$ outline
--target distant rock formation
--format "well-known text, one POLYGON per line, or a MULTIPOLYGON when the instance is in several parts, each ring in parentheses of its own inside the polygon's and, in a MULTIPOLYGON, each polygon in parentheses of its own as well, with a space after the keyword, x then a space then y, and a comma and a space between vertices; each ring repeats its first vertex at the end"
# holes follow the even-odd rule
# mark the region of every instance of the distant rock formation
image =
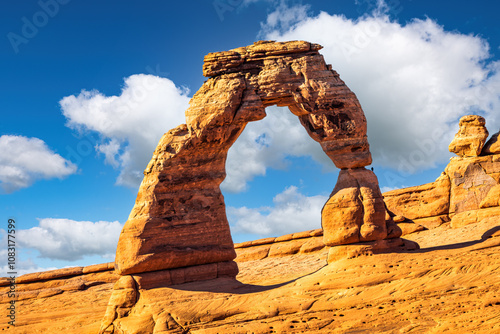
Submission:
POLYGON ((459 156, 466 157, 472 157, 479 156, 482 150, 486 140, 489 134, 485 126, 485 120, 483 117, 476 115, 468 115, 461 118, 459 122, 459 130, 452 141, 449 146, 449 151, 455 153, 459 156))
POLYGON ((500 132, 497 132, 487 141, 483 148, 483 152, 482 153, 486 155, 491 154, 500 154, 500 143, 499 136, 500 132))
MULTIPOLYGON (((117 272, 123 275, 213 264, 209 277, 237 274, 237 268, 230 263, 236 257, 226 216, 224 200, 219 187, 225 176, 225 163, 228 150, 241 133, 248 122, 265 118, 265 108, 272 105, 287 106, 298 119, 312 138, 317 141, 336 166, 342 169, 337 186, 323 212, 323 224, 326 246, 384 239, 387 235, 385 213, 376 175, 364 168, 372 161, 366 134, 366 119, 356 96, 323 59, 319 52, 322 46, 302 41, 282 42, 263 41, 229 51, 207 54, 202 71, 208 79, 190 101, 190 106, 186 111, 186 123, 171 130, 162 137, 147 168, 133 209, 121 233, 117 249, 115 265, 117 272), (339 198, 345 192, 349 193, 350 199, 339 198), (345 208, 346 214, 337 213, 339 207, 345 208)), ((183 271, 187 276, 192 271, 183 271)))
POLYGON ((476 115, 469 115, 461 118, 459 123, 460 129, 448 148, 460 156, 452 158, 442 174, 435 182, 419 186, 390 191, 383 194, 386 205, 391 214, 405 217, 406 219, 429 228, 433 228, 451 220, 451 226, 458 227, 479 221, 485 218, 500 215, 500 209, 498 201, 498 192, 500 180, 500 155, 498 151, 498 134, 493 135, 487 144, 483 147, 488 135, 484 118, 476 115))

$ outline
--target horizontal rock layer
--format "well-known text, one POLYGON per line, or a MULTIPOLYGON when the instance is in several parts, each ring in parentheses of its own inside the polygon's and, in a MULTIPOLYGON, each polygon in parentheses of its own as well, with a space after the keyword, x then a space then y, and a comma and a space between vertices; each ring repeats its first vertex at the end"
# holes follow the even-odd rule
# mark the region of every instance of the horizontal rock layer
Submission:
POLYGON ((418 219, 433 216, 437 216, 449 213, 450 179, 445 173, 434 182, 418 186, 399 189, 383 193, 384 201, 389 211, 394 215, 403 216, 408 219, 418 219))

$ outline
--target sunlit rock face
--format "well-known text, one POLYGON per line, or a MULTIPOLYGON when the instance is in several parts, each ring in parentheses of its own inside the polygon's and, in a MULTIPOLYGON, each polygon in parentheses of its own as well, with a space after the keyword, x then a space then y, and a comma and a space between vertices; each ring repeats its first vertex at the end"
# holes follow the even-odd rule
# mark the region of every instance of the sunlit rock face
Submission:
POLYGON ((488 132, 485 126, 485 120, 483 117, 476 115, 468 115, 461 118, 459 122, 459 130, 452 141, 449 146, 449 151, 455 153, 459 156, 466 157, 472 157, 479 156, 488 137, 488 132))

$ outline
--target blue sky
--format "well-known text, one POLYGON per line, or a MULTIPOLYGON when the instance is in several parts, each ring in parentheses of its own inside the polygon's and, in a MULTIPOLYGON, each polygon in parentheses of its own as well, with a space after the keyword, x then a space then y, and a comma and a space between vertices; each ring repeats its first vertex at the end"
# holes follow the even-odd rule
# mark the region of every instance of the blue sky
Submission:
MULTIPOLYGON (((202 75, 203 57, 210 52, 226 50, 250 44, 259 39, 291 40, 302 39, 324 45, 322 54, 359 98, 369 122, 368 135, 381 188, 386 190, 431 182, 438 177, 450 157, 447 147, 458 127, 458 119, 465 114, 478 113, 485 117, 491 135, 499 130, 500 120, 497 115, 500 87, 498 5, 489 1, 393 1, 349 0, 315 1, 231 0, 182 2, 152 1, 130 1, 26 0, 4 4, 0 21, 1 122, 0 127, 0 214, 5 227, 9 218, 17 220, 19 273, 112 261, 118 235, 133 206, 142 172, 162 134, 182 122, 188 101, 205 79, 202 75)), ((260 122, 250 124, 230 151, 227 164, 228 176, 222 187, 224 193, 234 241, 238 242, 320 227, 320 210, 335 184, 338 172, 287 109, 267 108, 268 116, 260 122)), ((6 240, 4 227, 0 227, 2 246, 6 240)))

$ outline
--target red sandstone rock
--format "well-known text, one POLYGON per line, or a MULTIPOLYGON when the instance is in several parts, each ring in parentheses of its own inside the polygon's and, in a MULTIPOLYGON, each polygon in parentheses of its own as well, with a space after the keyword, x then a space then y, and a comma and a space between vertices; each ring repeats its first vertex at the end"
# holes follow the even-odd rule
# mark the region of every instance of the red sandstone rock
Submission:
POLYGON ((391 220, 386 220, 387 236, 386 238, 389 239, 398 238, 402 236, 403 232, 401 228, 393 221, 395 220, 389 219, 391 220))
POLYGON ((41 281, 49 279, 79 275, 83 273, 83 267, 74 267, 72 268, 67 268, 35 273, 23 275, 16 278, 16 284, 31 282, 41 281))
POLYGON ((236 262, 245 262, 259 260, 269 257, 283 257, 299 253, 304 254, 318 251, 325 248, 322 235, 316 230, 311 231, 305 231, 300 233, 290 234, 275 238, 269 238, 257 240, 252 243, 244 243, 244 248, 241 244, 235 245, 237 255, 236 262), (315 234, 320 234, 319 236, 315 236, 315 234))
POLYGON ((496 206, 497 207, 492 207, 481 209, 464 211, 456 214, 452 216, 450 223, 451 227, 455 228, 459 228, 467 225, 476 223, 480 222, 485 219, 493 217, 500 217, 500 207, 496 206))
POLYGON ((354 243, 361 241, 370 241, 383 239, 387 236, 387 232, 385 218, 385 206, 378 185, 378 180, 373 172, 363 168, 357 168, 355 169, 344 169, 340 171, 337 183, 329 199, 322 210, 322 224, 324 232, 324 241, 326 245, 331 246, 354 243))
POLYGON ((493 210, 482 211, 482 209, 497 208, 500 203, 498 199, 500 195, 499 187, 500 181, 500 154, 492 154, 484 156, 465 157, 456 157, 452 158, 442 174, 435 182, 418 186, 390 191, 383 194, 385 203, 390 214, 399 220, 398 216, 406 217, 409 221, 429 229, 434 228, 451 221, 451 227, 458 227, 477 222, 484 218, 494 215, 493 210))
POLYGON ((499 138, 500 132, 497 132, 487 141, 483 148, 482 153, 484 155, 496 154, 500 154, 500 142, 499 138))
POLYGON ((136 304, 138 297, 137 285, 133 277, 129 275, 119 277, 121 278, 114 285, 112 294, 109 300, 107 309, 101 324, 99 334, 104 334, 117 332, 121 329, 115 327, 113 323, 116 319, 122 318, 128 315, 132 307, 136 304))
POLYGON ((393 217, 394 222, 396 223, 400 223, 405 221, 406 220, 408 219, 405 216, 397 215, 393 217))
MULTIPOLYGON (((138 298, 132 309, 120 309, 120 314, 108 329, 117 333, 173 333, 192 332, 215 333, 252 332, 259 333, 280 332, 328 333, 360 331, 368 332, 412 332, 417 328, 422 332, 495 334, 500 328, 500 320, 493 316, 499 309, 500 284, 498 279, 500 264, 500 243, 498 217, 493 217, 454 230, 446 224, 435 229, 411 234, 407 238, 422 244, 422 251, 410 252, 397 247, 395 253, 339 259, 326 265, 327 248, 311 254, 297 254, 239 263, 240 272, 236 280, 224 278, 165 287, 161 283, 161 274, 156 279, 159 283, 156 288, 142 289, 136 281, 138 298)), ((97 333, 110 296, 113 292, 113 284, 109 283, 80 290, 61 292, 47 290, 36 298, 20 300, 16 303, 18 312, 15 328, 9 327, 7 317, 0 317, 0 331, 7 333, 69 333, 76 334, 97 333)), ((85 279, 89 275, 80 275, 70 279, 85 279)), ((0 296, 5 293, 7 286, 0 289, 0 296)), ((239 251, 252 251, 251 246, 239 251)), ((8 300, 0 305, 5 310, 8 300)), ((103 276, 108 271, 93 274, 103 276)), ((155 286, 152 278, 148 286, 155 286)), ((18 285, 41 284, 35 282, 18 285)), ((51 280, 42 283, 51 285, 51 280)), ((153 272, 144 275, 157 275, 153 272)))
POLYGON ((496 184, 498 185, 493 186, 488 192, 485 198, 482 200, 480 204, 480 208, 486 208, 498 206, 500 205, 500 184, 496 184))
POLYGON ((415 242, 398 238, 393 239, 380 240, 363 243, 336 246, 329 249, 328 258, 328 264, 343 259, 350 259, 362 256, 370 256, 376 254, 409 251, 419 249, 419 245, 415 242))
POLYGON ((415 223, 407 222, 403 222, 396 225, 401 229, 401 236, 405 236, 413 233, 425 230, 425 227, 421 225, 415 223))
POLYGON ((451 182, 450 197, 450 206, 449 213, 452 214, 479 209, 481 203, 491 189, 498 184, 497 180, 487 173, 486 166, 491 161, 494 156, 463 158, 458 157, 452 158, 445 171, 450 177, 451 182))
POLYGON ((449 146, 449 151, 455 153, 460 156, 468 156, 470 157, 479 156, 483 148, 485 142, 488 137, 488 132, 485 126, 485 120, 483 117, 476 115, 468 115, 461 118, 459 124, 460 128, 455 137, 449 146))
MULTIPOLYGON (((301 41, 289 42, 262 42, 229 51, 212 53, 205 57, 204 75, 210 77, 193 97, 186 113, 186 123, 167 132, 160 141, 148 166, 133 209, 120 235, 115 264, 117 272, 121 274, 131 274, 212 263, 231 261, 236 256, 231 238, 222 195, 219 186, 225 177, 225 162, 228 151, 248 122, 265 118, 265 107, 272 105, 286 106, 296 115, 311 137, 321 144, 324 151, 339 168, 360 168, 372 162, 366 135, 366 120, 357 98, 318 53, 319 45, 301 41)), ((373 240, 384 237, 385 222, 382 227, 375 217, 382 198, 369 194, 378 192, 378 183, 371 183, 361 207, 364 213, 360 234, 363 240, 373 240)))
POLYGON ((259 260, 268 257, 269 251, 271 247, 271 244, 266 244, 264 245, 254 246, 242 248, 237 248, 236 251, 237 254, 236 261, 241 262, 259 260))
POLYGON ((409 219, 415 219, 440 215, 447 214, 449 210, 450 181, 448 175, 442 175, 434 182, 418 186, 394 190, 383 193, 384 201, 387 207, 388 211, 397 216, 403 216, 409 219))

